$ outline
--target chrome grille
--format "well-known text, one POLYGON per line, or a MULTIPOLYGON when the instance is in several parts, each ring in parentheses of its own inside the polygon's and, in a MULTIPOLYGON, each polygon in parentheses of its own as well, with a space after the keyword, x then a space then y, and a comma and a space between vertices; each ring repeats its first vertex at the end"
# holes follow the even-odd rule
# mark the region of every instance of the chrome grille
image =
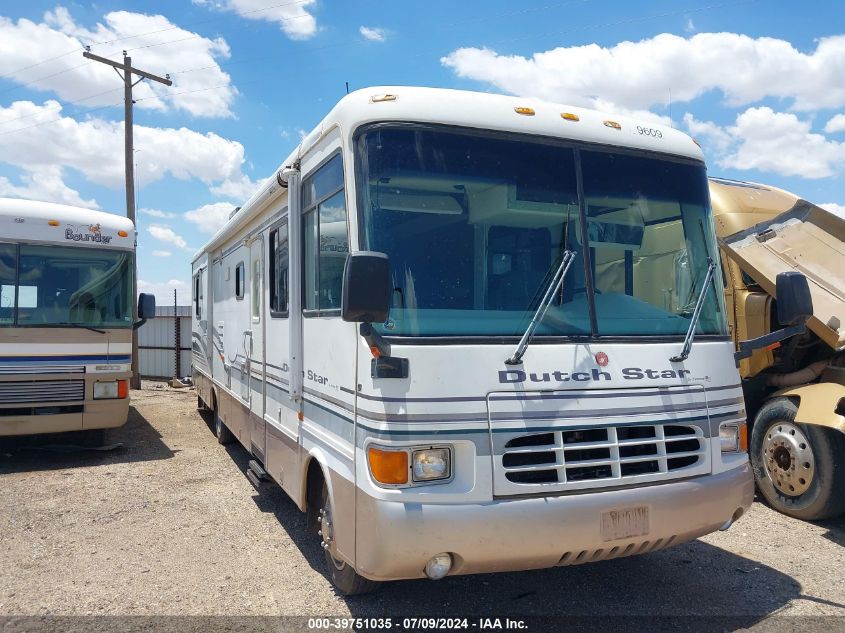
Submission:
POLYGON ((84 380, 57 380, 55 381, 24 381, 0 382, 0 404, 41 403, 70 402, 84 401, 85 385, 84 380))
POLYGON ((703 466, 709 470, 707 442, 701 428, 697 426, 668 423, 651 425, 616 425, 574 429, 565 429, 515 436, 505 442, 501 458, 501 466, 507 481, 530 489, 532 485, 562 489, 620 485, 647 480, 664 479, 694 474, 703 466))

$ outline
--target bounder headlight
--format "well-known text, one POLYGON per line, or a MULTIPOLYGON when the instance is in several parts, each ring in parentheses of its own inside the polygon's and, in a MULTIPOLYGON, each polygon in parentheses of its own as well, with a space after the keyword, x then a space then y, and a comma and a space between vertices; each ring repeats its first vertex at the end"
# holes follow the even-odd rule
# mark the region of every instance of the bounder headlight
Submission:
POLYGON ((412 464, 413 480, 417 482, 447 479, 451 476, 451 452, 449 448, 428 448, 413 451, 412 460, 412 464))

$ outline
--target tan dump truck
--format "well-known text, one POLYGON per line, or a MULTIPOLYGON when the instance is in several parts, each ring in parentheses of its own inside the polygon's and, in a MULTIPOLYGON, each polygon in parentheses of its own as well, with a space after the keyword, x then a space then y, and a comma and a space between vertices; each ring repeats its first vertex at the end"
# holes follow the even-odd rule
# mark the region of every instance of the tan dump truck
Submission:
POLYGON ((741 355, 749 356, 740 361, 749 426, 749 452, 759 491, 774 508, 790 516, 810 520, 829 518, 845 511, 845 220, 788 192, 767 185, 710 178, 710 192, 725 278, 726 302, 732 334, 741 355), (807 279, 813 304, 813 314, 794 336, 744 355, 739 341, 763 337, 785 325, 777 323, 776 275, 790 271, 801 272, 807 279))

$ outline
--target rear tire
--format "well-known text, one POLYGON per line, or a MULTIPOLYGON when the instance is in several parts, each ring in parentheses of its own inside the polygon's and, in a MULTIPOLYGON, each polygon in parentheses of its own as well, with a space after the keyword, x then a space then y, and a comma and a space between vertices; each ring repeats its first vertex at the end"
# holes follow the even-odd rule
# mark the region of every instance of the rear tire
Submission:
POLYGON ((333 531, 334 531, 332 509, 327 486, 324 480, 322 487, 321 502, 319 516, 321 546, 324 552, 327 574, 331 582, 340 594, 347 596, 365 594, 373 591, 380 587, 380 583, 367 579, 360 575, 347 563, 341 559, 335 557, 336 548, 333 531))
POLYGON ((214 413, 214 429, 215 435, 219 444, 224 445, 231 443, 235 439, 232 433, 225 424, 216 406, 215 405, 214 413))
POLYGON ((845 511, 845 435, 829 428, 795 422, 798 406, 789 398, 776 398, 765 404, 755 418, 751 439, 751 461, 759 491, 772 508, 789 516, 810 521, 830 518, 845 511))

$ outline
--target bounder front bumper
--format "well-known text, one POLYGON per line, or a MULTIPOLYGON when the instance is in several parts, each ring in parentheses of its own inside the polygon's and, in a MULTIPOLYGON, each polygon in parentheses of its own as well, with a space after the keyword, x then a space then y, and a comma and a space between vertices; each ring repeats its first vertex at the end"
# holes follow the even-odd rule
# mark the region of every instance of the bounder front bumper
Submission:
POLYGON ((356 567, 358 573, 373 580, 398 580, 424 577, 425 563, 439 553, 451 553, 453 561, 451 575, 535 569, 588 562, 649 552, 688 541, 716 530, 743 514, 753 500, 753 480, 749 464, 722 473, 643 487, 547 497, 512 498, 471 505, 406 503, 377 499, 358 489, 356 567), (648 534, 606 541, 602 529, 602 515, 609 511, 642 506, 648 507, 648 534))

